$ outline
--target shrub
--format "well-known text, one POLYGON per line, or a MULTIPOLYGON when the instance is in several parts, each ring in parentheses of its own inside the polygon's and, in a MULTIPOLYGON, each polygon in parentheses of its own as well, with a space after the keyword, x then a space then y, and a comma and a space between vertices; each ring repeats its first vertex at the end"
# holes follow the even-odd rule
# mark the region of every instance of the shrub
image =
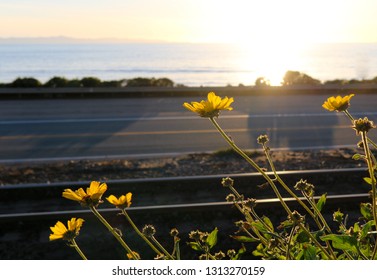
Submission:
POLYGON ((34 78, 28 77, 24 77, 26 78, 18 78, 11 83, 11 87, 18 88, 28 88, 41 87, 42 85, 40 81, 34 78))
POLYGON ((302 73, 298 71, 287 71, 284 76, 283 79, 282 85, 284 86, 297 85, 318 85, 322 83, 319 80, 315 79, 304 73, 302 73))

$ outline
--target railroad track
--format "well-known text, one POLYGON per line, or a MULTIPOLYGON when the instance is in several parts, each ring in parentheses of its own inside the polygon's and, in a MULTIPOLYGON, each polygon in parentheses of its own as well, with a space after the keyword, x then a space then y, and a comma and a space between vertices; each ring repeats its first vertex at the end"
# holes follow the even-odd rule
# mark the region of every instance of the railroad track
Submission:
MULTIPOLYGON (((107 181, 108 189, 104 196, 112 194, 119 195, 131 191, 133 195, 133 204, 127 211, 134 221, 140 228, 147 224, 153 224, 157 230, 156 237, 165 244, 171 245, 170 228, 177 228, 180 233, 183 259, 197 259, 196 252, 187 247, 189 231, 198 229, 209 232, 218 226, 220 243, 217 247, 225 252, 228 248, 239 248, 240 244, 228 237, 238 230, 233 223, 243 218, 238 210, 230 203, 225 202, 225 196, 230 192, 221 186, 221 179, 228 176, 233 178, 238 191, 248 197, 256 197, 258 205, 256 209, 259 214, 267 215, 276 225, 286 218, 280 204, 269 189, 262 189, 257 186, 265 181, 258 173, 247 174, 225 174, 210 176, 203 176, 114 180, 107 181)), ((62 198, 62 191, 66 188, 88 187, 89 182, 61 182, 59 183, 0 186, 0 259, 47 259, 78 259, 77 254, 61 242, 49 242, 50 229, 58 220, 65 222, 72 217, 79 217, 86 220, 77 240, 90 259, 118 259, 123 257, 122 253, 116 252, 113 238, 88 209, 82 208, 78 203, 62 198)), ((328 220, 332 221, 332 213, 339 208, 345 213, 350 213, 350 219, 357 221, 359 202, 370 201, 367 195, 369 188, 362 179, 368 172, 364 169, 340 169, 338 170, 316 170, 279 172, 284 181, 291 187, 302 178, 306 179, 317 187, 316 194, 328 193, 326 204, 323 211, 328 220)), ((122 216, 118 215, 119 211, 106 202, 99 207, 99 211, 113 226, 122 230, 125 237, 136 250, 142 251, 146 259, 153 259, 154 255, 145 255, 149 252, 122 216)), ((287 203, 295 209, 297 203, 290 198, 286 198, 287 203)))
MULTIPOLYGON (((229 207, 229 203, 225 203, 225 198, 229 191, 221 186, 221 179, 228 176, 234 179, 236 189, 247 197, 252 197, 257 199, 260 208, 264 207, 268 208, 278 204, 271 190, 258 188, 265 180, 257 173, 245 173, 243 174, 223 174, 217 175, 137 179, 111 180, 107 181, 108 189, 104 196, 111 194, 119 195, 129 192, 133 192, 133 204, 129 211, 141 212, 146 211, 172 211, 176 209, 191 211, 195 209, 222 208, 229 207)), ((73 214, 85 214, 89 212, 77 204, 61 197, 62 191, 67 188, 76 189, 80 187, 86 188, 90 182, 61 182, 59 183, 8 185, 0 187, 0 223, 10 219, 45 217, 73 214)), ((299 179, 303 178, 314 184, 317 188, 316 194, 328 193, 327 203, 338 204, 354 201, 355 202, 367 199, 368 186, 361 179, 367 174, 364 168, 346 169, 307 170, 303 171, 283 171, 279 173, 288 185, 294 185, 299 179)), ((110 213, 117 210, 108 205, 103 204, 102 211, 110 213)), ((288 202, 292 198, 286 198, 288 202)))

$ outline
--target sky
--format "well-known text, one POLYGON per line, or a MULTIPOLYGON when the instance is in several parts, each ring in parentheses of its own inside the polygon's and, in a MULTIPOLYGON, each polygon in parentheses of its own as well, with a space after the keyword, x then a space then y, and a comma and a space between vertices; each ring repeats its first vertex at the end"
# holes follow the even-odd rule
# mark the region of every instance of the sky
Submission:
POLYGON ((136 40, 144 41, 226 43, 252 44, 256 42, 278 43, 287 42, 294 44, 317 42, 377 42, 377 0, 230 0, 226 1, 218 0, 0 0, 0 38, 19 37, 54 37, 59 36, 89 39, 101 39, 106 38, 136 40))

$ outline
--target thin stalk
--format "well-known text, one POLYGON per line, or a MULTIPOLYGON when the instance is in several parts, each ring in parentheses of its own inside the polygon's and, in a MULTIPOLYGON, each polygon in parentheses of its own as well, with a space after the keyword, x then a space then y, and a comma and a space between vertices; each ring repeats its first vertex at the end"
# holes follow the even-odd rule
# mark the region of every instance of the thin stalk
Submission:
POLYGON ((87 260, 86 256, 85 255, 81 250, 76 242, 74 238, 70 240, 70 246, 75 248, 75 249, 81 257, 83 260, 87 260))
MULTIPOLYGON (((209 118, 213 124, 222 136, 230 146, 250 164, 265 178, 270 185, 281 204, 290 217, 293 219, 293 214, 289 207, 288 206, 284 201, 281 195, 273 181, 259 166, 240 149, 229 137, 222 129, 213 117, 209 118)), ((326 250, 315 238, 303 225, 299 223, 299 225, 316 244, 321 251, 330 259, 332 259, 332 257, 326 250)))
POLYGON ((166 256, 172 260, 174 260, 174 257, 168 252, 167 251, 159 242, 153 235, 149 237, 151 238, 151 240, 158 246, 165 255, 166 256))
POLYGON ((222 129, 213 117, 212 117, 208 119, 210 119, 212 123, 222 136, 227 143, 241 156, 254 168, 263 176, 273 189, 283 207, 290 217, 292 217, 292 212, 282 198, 273 181, 253 160, 245 154, 245 152, 240 149, 229 137, 222 129))
MULTIPOLYGON (((363 131, 362 130, 361 135, 364 151, 368 167, 368 170, 371 181, 372 191, 372 210, 373 218, 376 226, 377 228, 377 220, 376 199, 376 180, 374 174, 374 168, 368 143, 367 136, 367 132, 363 131)), ((372 259, 374 259, 377 253, 377 242, 375 242, 374 250, 373 251, 372 255, 372 259)))
POLYGON ((150 247, 157 255, 161 255, 161 251, 160 251, 149 241, 147 237, 143 234, 142 233, 134 223, 128 214, 125 209, 122 209, 122 213, 126 218, 131 225, 135 231, 150 247))
MULTIPOLYGON (((313 209, 314 211, 317 215, 314 219, 318 226, 319 226, 319 223, 318 218, 321 220, 324 226, 328 231, 330 234, 331 232, 331 230, 322 214, 320 212, 312 199, 303 191, 302 192, 302 193, 313 209)), ((326 245, 334 259, 336 259, 336 256, 331 246, 329 241, 325 241, 326 245)))
MULTIPOLYGON (((269 151, 268 153, 268 149, 263 143, 263 148, 265 152, 265 154, 273 172, 276 179, 283 187, 305 210, 314 220, 316 220, 316 216, 315 215, 299 197, 291 190, 281 178, 278 174, 275 167, 270 155, 269 151)), ((331 231, 327 224, 324 224, 327 230, 330 231, 331 231)), ((321 228, 321 225, 316 222, 318 227, 321 228)))
POLYGON ((296 230, 296 228, 297 227, 293 226, 290 233, 287 243, 286 258, 288 260, 292 259, 291 258, 290 250, 292 239, 296 230))
POLYGON ((302 193, 308 202, 310 204, 316 215, 315 218, 319 218, 326 229, 327 230, 330 232, 331 232, 331 230, 322 214, 318 209, 316 205, 312 199, 303 191, 302 192, 302 193))
POLYGON ((176 259, 179 260, 180 260, 180 248, 179 244, 180 240, 178 237, 175 237, 174 240, 174 247, 173 254, 171 255, 176 255, 176 259))
POLYGON ((121 237, 119 233, 109 224, 106 220, 97 210, 94 206, 90 206, 90 209, 93 213, 105 226, 113 235, 122 246, 135 260, 139 259, 139 258, 131 249, 127 244, 121 237))
POLYGON ((349 110, 345 110, 343 111, 344 113, 351 121, 352 122, 355 120, 352 115, 347 111, 349 110))
POLYGON ((251 214, 255 216, 254 217, 258 220, 267 228, 272 232, 275 230, 272 228, 262 220, 256 212, 254 208, 251 208, 251 214))
MULTIPOLYGON (((269 244, 268 243, 267 241, 261 234, 253 225, 252 223, 255 222, 251 215, 246 216, 243 210, 239 205, 238 203, 235 203, 236 208, 243 214, 245 215, 247 219, 250 223, 250 225, 253 231, 257 236, 256 240, 257 239, 265 245, 269 244)), ((246 228, 242 227, 242 228, 250 237, 255 238, 246 228)))

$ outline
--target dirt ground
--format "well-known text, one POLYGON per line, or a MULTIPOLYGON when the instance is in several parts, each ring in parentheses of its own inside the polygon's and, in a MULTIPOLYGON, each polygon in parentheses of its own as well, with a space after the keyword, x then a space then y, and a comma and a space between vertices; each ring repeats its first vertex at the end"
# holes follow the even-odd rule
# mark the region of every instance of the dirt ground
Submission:
MULTIPOLYGON (((226 150, 213 153, 184 154, 179 156, 144 159, 114 159, 97 161, 93 160, 59 161, 32 163, 4 164, 0 165, 0 185, 7 185, 31 183, 44 183, 76 181, 88 181, 92 180, 103 181, 115 179, 148 178, 203 175, 246 173, 255 172, 252 168, 243 158, 231 151, 226 150)), ((364 162, 353 160, 352 156, 359 151, 355 149, 341 148, 343 149, 331 150, 289 151, 272 151, 271 155, 277 171, 290 170, 296 170, 353 168, 366 166, 364 162)), ((252 159, 262 167, 270 169, 263 151, 248 152, 252 159)))

